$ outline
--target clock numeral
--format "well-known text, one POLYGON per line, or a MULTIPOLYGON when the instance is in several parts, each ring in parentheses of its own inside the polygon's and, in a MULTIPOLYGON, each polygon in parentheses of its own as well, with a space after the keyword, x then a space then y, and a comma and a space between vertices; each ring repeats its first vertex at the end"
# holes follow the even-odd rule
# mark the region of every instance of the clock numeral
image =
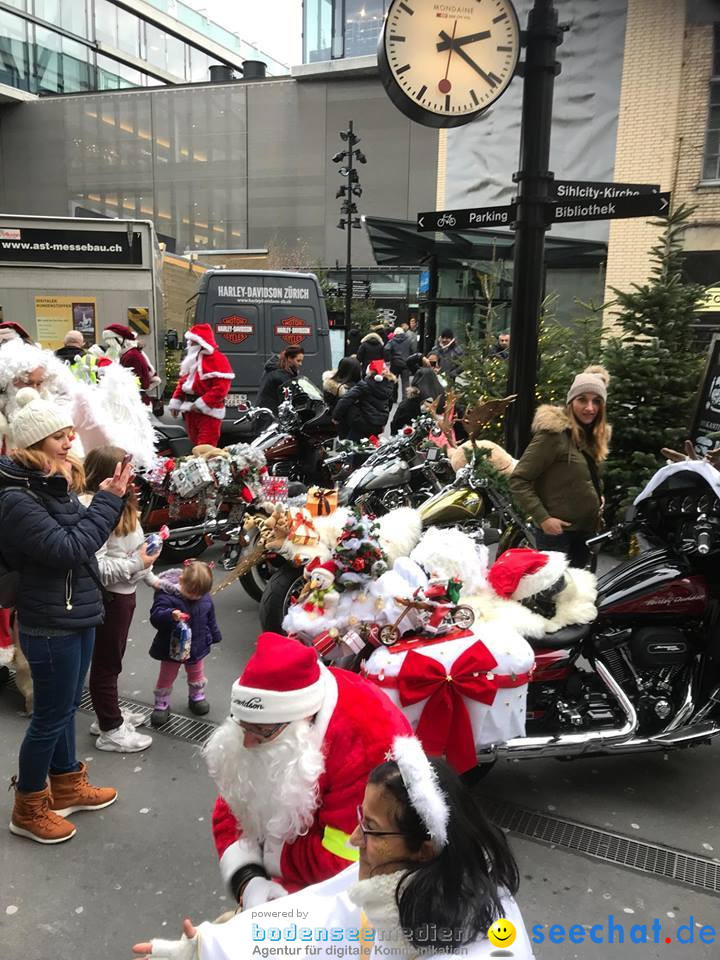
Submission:
POLYGON ((399 9, 401 9, 409 15, 414 15, 414 10, 404 3, 400 3, 399 5, 399 9))
POLYGON ((512 52, 513 47, 509 46, 498 46, 497 49, 498 52, 512 52))
POLYGON ((479 101, 475 92, 474 89, 470 89, 470 95, 472 99, 475 106, 479 106, 479 101))
POLYGON ((410 64, 406 64, 396 70, 396 75, 399 75, 411 69, 411 65, 410 64))
POLYGON ((493 87, 501 83, 501 79, 492 72, 487 74, 488 80, 493 87))
POLYGON ((416 95, 416 99, 421 100, 424 96, 427 90, 427 85, 423 85, 417 93, 416 95))
POLYGON ((405 36, 394 35, 390 35, 388 39, 389 39, 390 42, 403 42, 407 41, 405 36))
POLYGON ((445 110, 449 112, 451 108, 451 98, 450 94, 447 94, 445 98, 445 110))
POLYGON ((508 14, 505 12, 492 19, 493 24, 495 24, 507 19, 508 14))

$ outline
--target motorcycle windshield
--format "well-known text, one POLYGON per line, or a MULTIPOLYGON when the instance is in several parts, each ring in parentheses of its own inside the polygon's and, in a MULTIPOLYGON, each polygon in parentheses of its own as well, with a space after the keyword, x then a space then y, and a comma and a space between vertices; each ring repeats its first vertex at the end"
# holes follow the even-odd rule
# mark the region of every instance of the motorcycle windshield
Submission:
POLYGON ((295 382, 298 388, 300 388, 310 399, 315 400, 323 401, 323 396, 321 390, 310 380, 304 377, 300 377, 295 382))

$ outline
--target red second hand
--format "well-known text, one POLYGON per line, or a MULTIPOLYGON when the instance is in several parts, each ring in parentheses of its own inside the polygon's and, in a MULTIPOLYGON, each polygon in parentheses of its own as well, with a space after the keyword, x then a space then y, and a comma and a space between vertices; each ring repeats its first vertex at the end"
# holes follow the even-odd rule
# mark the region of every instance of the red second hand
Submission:
POLYGON ((446 72, 444 78, 438 83, 438 88, 441 93, 446 94, 450 92, 452 88, 452 84, 448 79, 449 69, 453 48, 452 43, 454 40, 458 21, 455 19, 454 23, 446 68, 446 72))

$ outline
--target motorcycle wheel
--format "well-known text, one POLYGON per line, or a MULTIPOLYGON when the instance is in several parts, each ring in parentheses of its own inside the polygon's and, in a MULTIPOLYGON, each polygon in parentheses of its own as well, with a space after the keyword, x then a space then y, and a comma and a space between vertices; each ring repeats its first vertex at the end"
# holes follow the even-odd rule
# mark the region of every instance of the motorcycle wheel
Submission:
POLYGON ((265 590, 276 568, 269 561, 264 561, 258 564, 240 578, 240 583, 247 594, 254 600, 260 604, 265 590))
POLYGON ((208 545, 204 537, 200 535, 196 535, 184 539, 171 542, 167 541, 163 546, 161 557, 163 562, 175 563, 182 562, 187 559, 197 558, 206 550, 208 545))
POLYGON ((260 624, 263 630, 283 634, 282 623, 290 605, 292 599, 299 594, 305 582, 302 571, 298 568, 285 564, 272 575, 265 588, 260 602, 259 613, 260 624))

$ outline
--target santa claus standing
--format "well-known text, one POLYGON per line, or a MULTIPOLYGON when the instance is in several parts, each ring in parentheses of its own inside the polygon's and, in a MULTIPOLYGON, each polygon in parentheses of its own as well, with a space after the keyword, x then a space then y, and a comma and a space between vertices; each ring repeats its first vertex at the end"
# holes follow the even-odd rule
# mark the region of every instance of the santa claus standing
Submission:
POLYGON ((180 368, 180 377, 168 407, 173 416, 183 413, 189 438, 194 446, 201 444, 217 445, 225 412, 225 400, 234 376, 230 362, 218 347, 210 324, 195 324, 185 335, 187 351, 180 368))
POLYGON ((395 737, 411 732, 407 719, 386 695, 360 676, 320 664, 313 649, 292 638, 266 632, 258 637, 256 650, 238 681, 233 685, 230 716, 212 736, 204 750, 210 773, 221 791, 213 812, 213 830, 223 878, 245 910, 335 875, 357 859, 357 850, 347 843, 357 824, 357 814, 369 771, 383 761, 395 737))
POLYGON ((103 340, 106 345, 108 356, 133 372, 139 384, 143 403, 150 404, 150 400, 146 392, 150 387, 160 382, 157 374, 139 345, 137 335, 127 326, 120 324, 112 324, 103 331, 103 340))

